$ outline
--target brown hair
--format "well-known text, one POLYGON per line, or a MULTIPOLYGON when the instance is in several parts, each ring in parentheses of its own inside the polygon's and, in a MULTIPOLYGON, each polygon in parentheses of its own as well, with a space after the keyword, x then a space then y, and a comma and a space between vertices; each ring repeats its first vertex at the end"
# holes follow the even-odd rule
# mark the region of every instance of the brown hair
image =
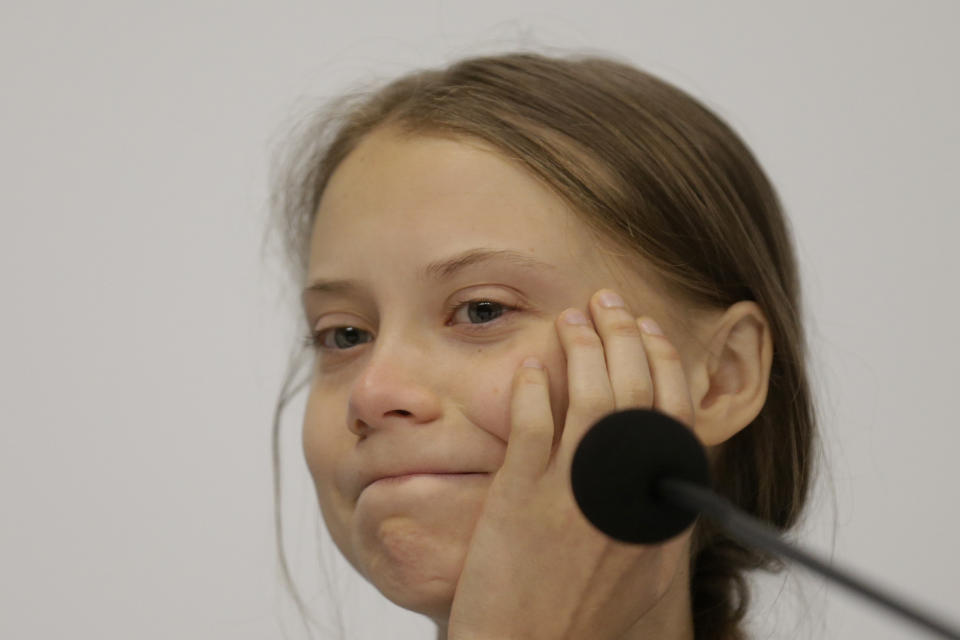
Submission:
MULTIPOLYGON (((275 201, 290 266, 301 284, 306 276, 310 233, 320 199, 331 174, 365 135, 388 123, 409 133, 428 132, 479 138, 516 160, 568 202, 575 213, 601 236, 652 266, 675 297, 697 308, 724 309, 741 300, 755 301, 769 320, 774 349, 767 401, 756 420, 715 450, 711 468, 716 490, 744 510, 784 531, 797 521, 809 489, 816 416, 805 365, 806 347, 802 321, 800 284, 788 226, 775 191, 747 146, 725 122, 685 92, 627 64, 599 57, 556 58, 524 53, 465 59, 443 69, 416 72, 397 79, 376 91, 347 96, 335 102, 300 135, 302 141, 282 170, 275 201)), ((775 560, 745 548, 702 521, 697 526, 691 558, 691 590, 696 639, 734 640, 745 637, 742 625, 749 594, 744 571, 753 568, 778 569, 775 560)), ((280 397, 274 428, 275 464, 279 413, 288 398, 280 397)), ((280 542, 281 562, 289 582, 280 542)))

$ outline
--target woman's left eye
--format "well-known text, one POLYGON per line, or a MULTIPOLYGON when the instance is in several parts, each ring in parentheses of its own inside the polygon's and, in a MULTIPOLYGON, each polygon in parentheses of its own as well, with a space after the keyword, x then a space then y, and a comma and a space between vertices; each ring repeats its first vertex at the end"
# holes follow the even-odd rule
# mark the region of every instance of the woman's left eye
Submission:
POLYGON ((452 320, 452 324, 457 324, 480 325, 489 324, 502 316, 507 312, 516 310, 516 307, 511 306, 490 300, 471 300, 454 306, 455 311, 452 320))

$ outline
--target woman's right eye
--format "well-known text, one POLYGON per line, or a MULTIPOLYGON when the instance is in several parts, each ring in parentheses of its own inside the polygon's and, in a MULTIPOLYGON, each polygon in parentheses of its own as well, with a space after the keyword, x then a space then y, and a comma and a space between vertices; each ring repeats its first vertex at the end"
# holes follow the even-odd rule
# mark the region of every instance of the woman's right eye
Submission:
POLYGON ((312 332, 305 339, 305 344, 312 347, 333 350, 345 350, 370 341, 372 337, 369 333, 351 326, 338 326, 312 332))

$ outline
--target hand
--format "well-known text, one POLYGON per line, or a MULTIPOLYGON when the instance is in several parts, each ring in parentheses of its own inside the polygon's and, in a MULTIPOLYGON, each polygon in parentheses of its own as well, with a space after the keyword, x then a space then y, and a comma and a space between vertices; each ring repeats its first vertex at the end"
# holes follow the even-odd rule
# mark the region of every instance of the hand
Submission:
POLYGON ((570 323, 570 308, 557 319, 557 330, 566 356, 569 403, 562 435, 554 447, 555 425, 551 410, 547 370, 521 365, 514 376, 511 403, 511 430, 503 465, 494 476, 467 553, 452 604, 447 637, 451 640, 495 640, 619 639, 660 599, 676 575, 685 575, 690 530, 662 545, 644 546, 616 542, 595 529, 583 516, 573 498, 569 477, 572 459, 581 438, 597 420, 615 410, 652 407, 691 426, 694 412, 678 352, 665 336, 641 332, 638 320, 624 307, 603 308, 600 304, 601 289, 590 301, 590 311, 596 327, 570 323))

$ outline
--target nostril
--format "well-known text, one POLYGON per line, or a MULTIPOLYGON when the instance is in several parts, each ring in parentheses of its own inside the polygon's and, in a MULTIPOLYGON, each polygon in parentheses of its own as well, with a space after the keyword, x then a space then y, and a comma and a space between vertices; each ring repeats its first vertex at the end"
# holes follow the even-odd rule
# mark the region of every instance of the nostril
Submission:
POLYGON ((349 428, 350 431, 359 437, 360 440, 364 439, 367 435, 369 430, 369 426, 361 420, 354 420, 349 428))

